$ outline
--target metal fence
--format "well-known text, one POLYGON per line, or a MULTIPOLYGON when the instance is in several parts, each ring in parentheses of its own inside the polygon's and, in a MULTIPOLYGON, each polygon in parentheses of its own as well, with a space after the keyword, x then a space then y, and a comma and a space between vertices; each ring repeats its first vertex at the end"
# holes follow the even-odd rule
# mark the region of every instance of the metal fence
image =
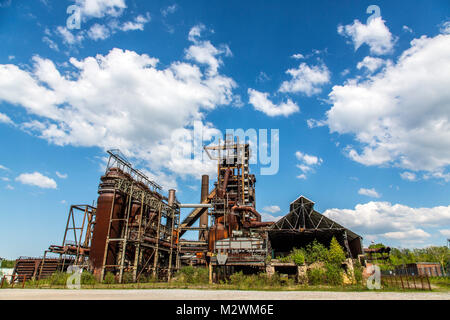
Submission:
POLYGON ((381 274, 381 285, 385 288, 396 288, 404 290, 408 289, 411 290, 430 290, 431 292, 431 287, 428 275, 422 276, 424 275, 407 275, 409 274, 401 275, 403 274, 395 275, 391 275, 381 274))

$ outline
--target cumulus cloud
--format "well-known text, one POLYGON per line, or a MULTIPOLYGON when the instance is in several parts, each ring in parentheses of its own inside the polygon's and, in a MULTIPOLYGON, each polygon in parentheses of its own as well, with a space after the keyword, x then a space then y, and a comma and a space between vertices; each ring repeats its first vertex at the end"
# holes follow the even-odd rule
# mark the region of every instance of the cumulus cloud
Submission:
POLYGON ((52 179, 38 172, 35 172, 31 173, 24 173, 18 176, 15 180, 23 184, 27 185, 36 186, 40 188, 49 189, 56 189, 57 187, 57 183, 52 179))
POLYGON ((368 234, 379 239, 392 240, 399 240, 403 243, 410 243, 415 240, 422 240, 429 237, 429 233, 423 230, 423 228, 435 228, 450 224, 450 206, 440 206, 429 208, 414 208, 399 204, 392 204, 388 202, 374 202, 372 201, 365 204, 357 204, 354 209, 328 209, 323 214, 362 235, 368 234))
POLYGON ((151 20, 150 15, 148 12, 145 16, 141 15, 139 15, 132 21, 125 22, 120 28, 123 31, 130 31, 139 30, 143 31, 144 29, 144 25, 150 21, 151 20))
POLYGON ((76 5, 80 6, 81 14, 82 18, 101 18, 105 16, 111 16, 116 17, 122 15, 123 11, 127 7, 125 1, 126 0, 76 0, 76 5))
POLYGON ((362 61, 357 64, 357 69, 360 69, 365 68, 371 73, 372 73, 381 67, 386 64, 386 61, 380 58, 378 58, 367 56, 362 61))
POLYGON ((64 43, 68 45, 76 45, 81 43, 84 39, 84 32, 79 32, 75 34, 68 30, 67 27, 58 26, 56 29, 56 33, 62 38, 63 42, 64 43))
POLYGON ((10 170, 6 167, 2 165, 0 165, 0 170, 3 170, 8 171, 10 170))
POLYGON ((0 123, 11 124, 15 123, 10 119, 10 117, 2 113, 0 113, 0 123))
POLYGON ((262 112, 271 117, 280 116, 284 116, 286 117, 292 114, 301 111, 297 104, 294 103, 291 99, 287 99, 287 101, 276 104, 269 100, 269 93, 260 92, 256 90, 250 88, 248 89, 249 99, 249 103, 257 110, 262 112))
POLYGON ((89 29, 88 34, 89 38, 93 39, 95 41, 99 40, 103 40, 109 37, 110 36, 110 32, 108 28, 106 26, 96 23, 89 29))
POLYGON ((412 181, 416 181, 417 179, 417 178, 416 174, 415 174, 411 172, 406 171, 401 173, 400 174, 401 178, 404 180, 412 181))
POLYGON ((450 76, 450 35, 439 35, 433 38, 423 37, 411 41, 411 47, 403 52, 395 64, 388 65, 380 72, 361 80, 352 79, 343 85, 335 85, 329 95, 332 107, 326 114, 330 132, 354 134, 356 139, 361 145, 361 152, 351 145, 347 147, 346 152, 351 159, 365 165, 392 165, 415 171, 423 170, 431 172, 440 172, 441 176, 445 176, 444 168, 450 164, 450 89, 450 76))
POLYGON ((262 209, 264 211, 266 211, 272 213, 276 213, 280 211, 281 211, 280 207, 276 205, 271 205, 273 206, 267 206, 262 209))
POLYGON ((330 80, 330 73, 327 67, 323 64, 315 66, 310 66, 305 63, 301 63, 298 68, 294 69, 289 69, 285 72, 293 77, 288 81, 284 81, 281 85, 279 89, 280 92, 293 93, 303 93, 307 96, 311 96, 317 94, 321 92, 321 86, 329 82, 330 80))
POLYGON ((371 55, 372 54, 380 55, 390 53, 394 46, 395 41, 391 33, 385 24, 385 21, 381 17, 377 17, 370 20, 368 24, 363 24, 358 20, 354 20, 353 24, 345 25, 346 26, 339 25, 337 30, 340 35, 350 38, 352 40, 355 50, 356 51, 361 45, 365 44, 369 46, 371 55))
POLYGON ((323 160, 319 157, 307 154, 300 151, 295 152, 296 159, 301 162, 295 166, 303 172, 296 178, 306 180, 307 178, 306 174, 309 172, 314 172, 314 167, 320 166, 322 164, 323 160))
POLYGON ((439 230, 440 234, 441 234, 447 237, 450 237, 450 229, 441 229, 443 230, 439 230))
POLYGON ((358 190, 358 194, 367 196, 376 198, 380 198, 382 196, 373 188, 370 189, 366 188, 361 188, 358 190))
MULTIPOLYGON (((233 79, 219 73, 202 72, 202 66, 184 61, 175 61, 165 67, 158 68, 158 58, 132 51, 115 48, 105 55, 98 55, 78 60, 74 58, 70 59, 71 66, 74 70, 70 76, 62 75, 53 61, 37 56, 33 57, 34 67, 32 71, 22 69, 15 65, 0 65, 0 100, 25 109, 32 116, 32 120, 19 124, 22 128, 54 144, 93 147, 99 147, 103 149, 118 148, 128 157, 141 159, 154 175, 160 175, 173 182, 173 177, 199 176, 203 172, 212 172, 214 165, 201 160, 178 156, 178 150, 184 151, 186 144, 192 137, 194 121, 202 122, 206 112, 214 109, 220 105, 229 105, 233 98, 233 90, 236 85, 233 79)), ((212 124, 204 123, 203 135, 212 137, 217 131, 212 124)))

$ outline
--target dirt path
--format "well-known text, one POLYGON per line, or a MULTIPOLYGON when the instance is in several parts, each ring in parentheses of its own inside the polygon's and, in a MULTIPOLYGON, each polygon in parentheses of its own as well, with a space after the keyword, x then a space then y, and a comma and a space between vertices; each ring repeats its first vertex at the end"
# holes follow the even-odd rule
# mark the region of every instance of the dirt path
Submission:
POLYGON ((64 300, 170 300, 184 300, 188 299, 193 300, 224 300, 228 299, 233 300, 345 300, 444 300, 450 300, 450 292, 340 292, 318 291, 249 291, 227 290, 200 290, 166 289, 115 290, 105 289, 72 290, 56 289, 2 289, 0 292, 0 300, 36 300, 38 299, 49 300, 59 299, 64 300))

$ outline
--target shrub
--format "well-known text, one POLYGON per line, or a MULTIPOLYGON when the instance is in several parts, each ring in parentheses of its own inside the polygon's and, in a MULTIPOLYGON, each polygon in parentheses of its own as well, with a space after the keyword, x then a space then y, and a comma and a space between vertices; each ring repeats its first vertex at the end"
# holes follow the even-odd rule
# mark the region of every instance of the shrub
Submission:
POLYGON ((325 276, 326 278, 325 271, 323 268, 313 268, 307 270, 308 280, 309 284, 312 285, 316 285, 323 284, 325 281, 325 276))
POLYGON ((125 283, 133 283, 133 273, 131 272, 125 272, 124 271, 123 276, 122 282, 125 283))
POLYGON ((81 284, 84 285, 92 285, 96 284, 96 280, 92 273, 91 273, 88 271, 83 271, 81 275, 81 284))
POLYGON ((109 272, 107 272, 104 278, 103 283, 106 284, 113 284, 117 281, 115 281, 115 277, 113 273, 109 272))
POLYGON ((325 273, 327 281, 328 284, 333 285, 342 285, 343 281, 343 277, 342 270, 338 265, 330 263, 327 263, 325 267, 325 273))
POLYGON ((333 265, 339 266, 343 263, 346 257, 345 253, 343 249, 338 242, 334 236, 333 237, 330 243, 330 249, 328 250, 328 254, 327 261, 331 264, 335 264, 333 265))
POLYGON ((294 248, 293 251, 290 256, 291 256, 292 260, 295 264, 299 266, 304 264, 305 262, 305 258, 303 250, 294 248))
POLYGON ((328 249, 316 240, 315 240, 311 243, 310 243, 306 246, 306 250, 304 250, 305 255, 305 259, 307 263, 312 263, 320 261, 323 262, 327 261, 328 255, 328 249))
POLYGON ((70 274, 68 273, 63 272, 59 271, 56 271, 56 272, 52 274, 49 280, 49 283, 52 285, 63 285, 65 286, 67 282, 67 280, 70 276, 70 274))
POLYGON ((355 280, 357 284, 361 284, 363 279, 363 268, 358 260, 354 264, 354 274, 355 280))
POLYGON ((209 282, 209 276, 208 269, 203 267, 202 267, 185 266, 180 269, 175 276, 175 281, 177 282, 195 284, 205 284, 209 282))

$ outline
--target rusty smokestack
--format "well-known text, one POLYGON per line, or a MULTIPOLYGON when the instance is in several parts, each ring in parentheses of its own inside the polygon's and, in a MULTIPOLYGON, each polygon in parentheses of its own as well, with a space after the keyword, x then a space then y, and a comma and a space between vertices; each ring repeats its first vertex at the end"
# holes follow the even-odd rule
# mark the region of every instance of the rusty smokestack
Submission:
POLYGON ((176 191, 173 189, 169 189, 168 202, 168 204, 171 208, 174 204, 175 200, 175 195, 176 191))
MULTIPOLYGON (((207 198, 209 194, 209 176, 207 175, 202 175, 201 188, 201 196, 200 203, 203 203, 207 198)), ((207 208, 201 216, 200 215, 199 225, 200 227, 207 226, 208 226, 208 212, 207 208)), ((202 241, 206 240, 207 231, 201 230, 199 232, 199 240, 203 240, 202 241)))

